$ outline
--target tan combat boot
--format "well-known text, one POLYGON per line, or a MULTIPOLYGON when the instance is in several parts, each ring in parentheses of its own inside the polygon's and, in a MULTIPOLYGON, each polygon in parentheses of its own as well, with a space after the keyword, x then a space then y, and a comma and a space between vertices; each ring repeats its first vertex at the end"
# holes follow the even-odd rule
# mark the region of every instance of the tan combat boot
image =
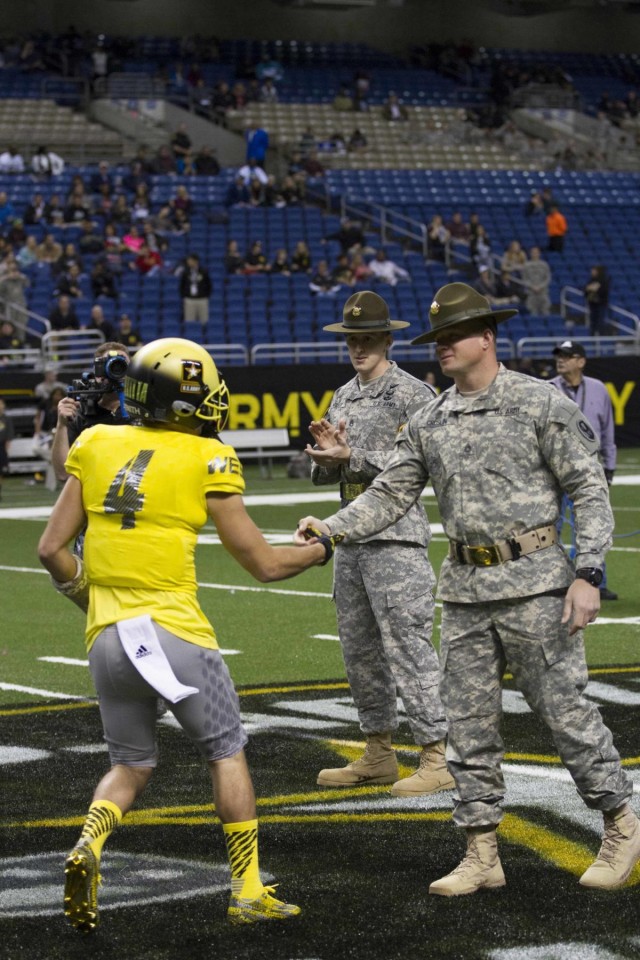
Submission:
POLYGON ((614 889, 624 884, 636 863, 640 858, 640 821, 630 806, 626 804, 617 810, 603 813, 605 827, 602 844, 597 858, 581 877, 579 882, 586 887, 604 889, 614 889))
POLYGON ((415 773, 394 783, 390 791, 391 795, 403 797, 423 795, 445 790, 455 789, 455 782, 448 770, 445 759, 445 740, 440 741, 423 747, 420 755, 419 766, 415 773))
POLYGON ((344 787, 357 785, 392 784, 400 776, 395 752, 391 745, 391 733, 386 733, 367 735, 367 741, 363 755, 343 768, 332 768, 320 770, 317 781, 318 785, 333 787, 344 787))
POLYGON ((448 875, 432 883, 429 888, 429 893, 444 896, 455 896, 471 894, 481 889, 490 889, 504 886, 506 882, 497 850, 497 839, 495 829, 482 827, 467 830, 467 852, 460 864, 448 875))

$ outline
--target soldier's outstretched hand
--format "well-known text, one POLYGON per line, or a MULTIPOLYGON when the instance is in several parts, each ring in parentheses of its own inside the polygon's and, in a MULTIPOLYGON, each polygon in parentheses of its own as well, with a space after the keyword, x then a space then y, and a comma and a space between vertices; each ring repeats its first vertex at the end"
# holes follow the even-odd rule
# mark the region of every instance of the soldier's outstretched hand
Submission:
POLYGON ((305 449, 310 458, 320 466, 335 466, 348 463, 351 453, 347 438, 346 427, 346 420, 340 419, 337 428, 326 419, 322 419, 318 421, 312 421, 309 428, 315 443, 315 448, 308 444, 305 449))

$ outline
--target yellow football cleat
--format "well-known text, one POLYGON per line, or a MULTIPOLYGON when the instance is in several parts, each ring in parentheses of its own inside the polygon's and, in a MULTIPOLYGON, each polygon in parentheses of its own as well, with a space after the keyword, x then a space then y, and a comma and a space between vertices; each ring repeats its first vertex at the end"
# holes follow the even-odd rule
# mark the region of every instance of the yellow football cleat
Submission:
POLYGON ((245 899, 231 895, 227 915, 229 922, 235 925, 248 924, 272 920, 286 920, 301 914, 301 907, 281 901, 271 895, 275 892, 275 887, 266 887, 262 893, 257 899, 245 899))
POLYGON ((101 881, 98 861, 88 843, 80 842, 66 858, 65 869, 64 913, 73 927, 85 933, 91 932, 98 924, 97 887, 101 881))

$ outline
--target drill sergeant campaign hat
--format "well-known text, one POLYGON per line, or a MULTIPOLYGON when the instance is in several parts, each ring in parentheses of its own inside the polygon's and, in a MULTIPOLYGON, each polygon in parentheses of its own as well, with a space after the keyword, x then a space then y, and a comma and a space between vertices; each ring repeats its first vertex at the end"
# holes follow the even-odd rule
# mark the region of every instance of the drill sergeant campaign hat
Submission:
POLYGON ((420 335, 411 341, 413 345, 431 342, 442 332, 472 321, 485 320, 497 323, 504 321, 518 313, 516 309, 493 310, 486 297, 465 283, 455 282, 441 287, 436 293, 429 312, 430 331, 420 335))
POLYGON ((386 333, 399 329, 408 327, 410 323, 403 321, 391 320, 388 306, 385 300, 373 291, 362 291, 352 295, 346 302, 343 309, 343 323, 335 323, 322 327, 327 331, 349 334, 368 333, 386 333))

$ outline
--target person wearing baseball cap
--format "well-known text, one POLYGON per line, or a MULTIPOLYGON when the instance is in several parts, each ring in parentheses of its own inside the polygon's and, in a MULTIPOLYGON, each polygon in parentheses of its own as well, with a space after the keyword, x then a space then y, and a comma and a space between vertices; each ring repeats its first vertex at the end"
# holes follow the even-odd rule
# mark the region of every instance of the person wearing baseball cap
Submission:
MULTIPOLYGON (((575 340, 567 339, 554 348, 553 353, 556 363, 557 376, 549 381, 579 406, 598 438, 600 447, 600 456, 608 486, 612 485, 617 459, 613 406, 608 392, 601 380, 583 375, 586 362, 586 353, 583 345, 575 340)), ((564 521, 568 522, 571 532, 571 544, 569 548, 569 556, 574 559, 576 551, 573 502, 566 496, 563 500, 559 529, 559 534, 564 521)), ((601 600, 615 601, 619 596, 607 586, 606 565, 603 564, 603 578, 600 587, 601 600)))
POLYGON ((579 879, 585 888, 612 889, 623 885, 640 856, 640 821, 628 803, 634 788, 596 706, 582 695, 588 678, 582 629, 596 618, 600 605, 599 586, 605 554, 611 545, 613 522, 606 480, 598 456, 598 438, 579 406, 552 385, 506 369, 496 358, 497 326, 516 310, 493 310, 489 301, 467 284, 455 282, 437 290, 429 312, 430 329, 411 342, 434 342, 442 372, 453 379, 453 385, 415 412, 398 438, 393 456, 356 500, 322 521, 310 516, 300 519, 295 538, 300 543, 311 529, 341 542, 341 550, 374 536, 404 515, 418 501, 427 482, 433 485, 449 547, 439 575, 438 595, 442 602, 441 645, 441 691, 448 723, 447 762, 456 784, 453 819, 467 834, 467 853, 456 870, 430 884, 429 893, 451 897, 506 885, 499 856, 496 829, 504 815, 503 743, 501 732, 503 674, 507 667, 530 707, 549 725, 561 758, 587 805, 603 813, 604 835, 600 853, 579 879), (577 551, 575 567, 558 541, 556 529, 563 491, 574 501, 577 551))
MULTIPOLYGON (((431 532, 422 503, 416 502, 383 531, 335 549, 334 588, 339 635, 349 683, 366 743, 363 755, 345 766, 320 770, 317 782, 321 786, 351 788, 359 785, 390 784, 393 795, 413 796, 454 788, 454 782, 444 761, 446 726, 439 690, 439 661, 430 639, 433 626, 435 577, 426 552, 431 532), (418 770, 401 780, 392 739, 398 727, 397 696, 402 700, 414 742, 421 747, 418 770)), ((311 479, 315 485, 339 484, 342 505, 353 502, 365 491, 392 455, 395 440, 412 413, 435 398, 432 388, 399 368, 388 356, 394 332, 410 325, 405 321, 391 319, 387 302, 373 290, 354 293, 344 304, 342 321, 324 326, 326 331, 344 335, 355 376, 336 391, 325 417, 309 426, 315 444, 306 448, 312 463, 311 479)))

